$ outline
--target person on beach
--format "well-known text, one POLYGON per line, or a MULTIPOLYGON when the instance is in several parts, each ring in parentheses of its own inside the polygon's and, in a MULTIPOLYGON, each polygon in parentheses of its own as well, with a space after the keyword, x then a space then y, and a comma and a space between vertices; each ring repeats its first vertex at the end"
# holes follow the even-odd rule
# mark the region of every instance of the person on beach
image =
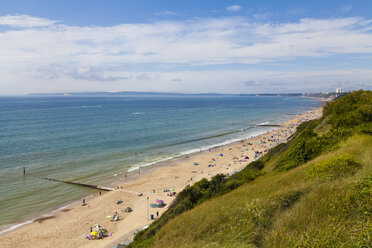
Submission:
POLYGON ((119 219, 119 215, 117 211, 116 210, 113 216, 113 221, 118 221, 119 219))
POLYGON ((83 199, 82 204, 82 206, 85 206, 86 204, 85 199, 83 199))
POLYGON ((156 213, 158 219, 159 215, 159 212, 158 211, 156 213))

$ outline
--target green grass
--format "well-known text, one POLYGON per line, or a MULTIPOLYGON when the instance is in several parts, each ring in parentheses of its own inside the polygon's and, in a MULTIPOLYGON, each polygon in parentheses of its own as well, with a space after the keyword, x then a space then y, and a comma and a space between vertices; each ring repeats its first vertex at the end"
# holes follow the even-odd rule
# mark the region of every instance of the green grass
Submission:
POLYGON ((367 247, 371 244, 372 230, 372 190, 371 177, 365 177, 363 170, 371 169, 372 143, 372 137, 356 135, 344 142, 339 149, 330 154, 325 155, 286 173, 269 173, 226 194, 205 202, 171 220, 149 241, 149 245, 133 247, 278 247, 367 247), (308 170, 334 157, 339 158, 343 152, 357 157, 362 168, 353 174, 348 174, 331 181, 319 181, 307 176, 308 170))
POLYGON ((274 148, 260 160, 250 164, 242 171, 227 179, 219 176, 210 181, 204 180, 185 190, 167 212, 147 230, 138 234, 130 247, 269 247, 372 247, 372 141, 370 120, 372 92, 357 92, 346 98, 342 97, 337 101, 326 106, 324 118, 302 124, 291 141, 274 148), (346 110, 341 108, 345 103, 349 105, 346 110))
POLYGON ((354 156, 347 154, 341 154, 343 155, 336 156, 320 162, 316 164, 307 170, 307 173, 310 177, 319 178, 335 179, 339 177, 343 177, 354 174, 361 168, 361 165, 355 161, 354 156))

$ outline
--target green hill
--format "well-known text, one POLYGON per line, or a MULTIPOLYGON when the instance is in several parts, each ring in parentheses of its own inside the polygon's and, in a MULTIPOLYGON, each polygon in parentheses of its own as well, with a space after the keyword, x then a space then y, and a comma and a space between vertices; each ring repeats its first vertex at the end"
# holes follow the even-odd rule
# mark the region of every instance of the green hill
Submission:
POLYGON ((282 144, 271 150, 262 159, 248 164, 245 169, 229 178, 219 175, 209 181, 204 179, 182 191, 167 212, 146 230, 139 233, 129 247, 372 247, 372 91, 357 91, 329 103, 324 108, 322 118, 301 124, 293 138, 286 144, 282 144))

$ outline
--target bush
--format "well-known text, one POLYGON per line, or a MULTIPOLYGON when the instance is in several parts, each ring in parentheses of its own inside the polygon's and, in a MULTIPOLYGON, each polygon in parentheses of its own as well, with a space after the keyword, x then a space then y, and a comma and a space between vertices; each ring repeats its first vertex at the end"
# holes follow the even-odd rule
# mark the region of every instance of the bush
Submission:
POLYGON ((320 119, 307 122, 300 125, 297 129, 297 135, 289 149, 284 152, 283 153, 275 166, 275 169, 281 171, 287 171, 311 160, 322 153, 332 150, 336 144, 350 136, 355 132, 359 132, 368 134, 372 134, 372 92, 368 91, 358 91, 351 94, 347 94, 335 101, 329 102, 326 105, 323 110, 323 117, 320 119), (317 135, 314 130, 318 127, 325 124, 324 122, 331 126, 325 134, 321 136, 317 135))
POLYGON ((370 123, 364 123, 360 125, 357 127, 357 131, 364 134, 372 135, 372 122, 368 122, 370 123))
POLYGON ((323 112, 325 116, 329 116, 329 122, 334 128, 341 127, 352 127, 368 122, 372 121, 372 91, 364 91, 360 90, 355 92, 351 94, 347 94, 336 101, 328 102, 324 108, 323 112))
POLYGON ((252 162, 249 164, 249 168, 250 167, 254 169, 261 170, 264 168, 264 162, 261 160, 257 160, 252 162))
POLYGON ((330 139, 327 137, 320 137, 313 132, 312 126, 308 126, 302 133, 294 142, 294 143, 287 151, 283 153, 276 165, 275 168, 280 171, 286 171, 290 169, 294 168, 312 159, 319 155, 324 149, 330 145, 330 139), (310 130, 307 128, 311 128, 310 130))
POLYGON ((353 156, 349 154, 343 154, 345 155, 336 156, 326 160, 320 162, 316 164, 307 170, 307 174, 311 177, 322 178, 334 179, 336 178, 343 177, 355 174, 361 167, 361 165, 355 162, 353 156))

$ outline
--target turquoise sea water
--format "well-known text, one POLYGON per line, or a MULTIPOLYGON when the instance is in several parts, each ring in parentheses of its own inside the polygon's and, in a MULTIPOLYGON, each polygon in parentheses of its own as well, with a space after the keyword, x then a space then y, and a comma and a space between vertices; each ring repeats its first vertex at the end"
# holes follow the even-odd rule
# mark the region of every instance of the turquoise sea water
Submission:
POLYGON ((21 223, 46 210, 93 193, 90 189, 44 180, 29 176, 23 177, 22 166, 26 167, 29 174, 40 177, 48 177, 78 182, 105 185, 110 185, 116 173, 120 175, 143 166, 177 157, 268 131, 271 127, 255 127, 256 124, 268 122, 274 124, 291 118, 293 114, 301 113, 321 105, 318 101, 300 97, 226 96, 159 96, 155 97, 143 96, 97 97, 48 97, 0 97, 0 233, 16 223, 21 223))

